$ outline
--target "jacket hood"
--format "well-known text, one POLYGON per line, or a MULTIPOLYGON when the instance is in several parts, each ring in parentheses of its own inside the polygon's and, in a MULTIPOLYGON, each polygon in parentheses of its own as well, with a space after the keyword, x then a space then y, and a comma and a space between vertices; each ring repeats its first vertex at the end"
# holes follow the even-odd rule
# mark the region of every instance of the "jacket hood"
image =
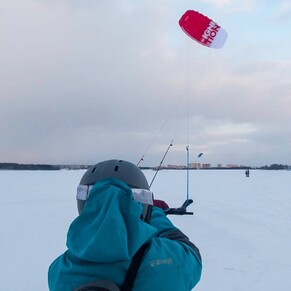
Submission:
POLYGON ((94 262, 104 263, 115 262, 121 260, 129 260, 144 243, 152 238, 158 230, 146 223, 140 218, 142 214, 143 208, 142 204, 133 200, 131 189, 123 182, 114 178, 106 178, 96 183, 90 192, 84 208, 81 214, 71 223, 67 236, 67 246, 70 255, 79 259, 94 262))

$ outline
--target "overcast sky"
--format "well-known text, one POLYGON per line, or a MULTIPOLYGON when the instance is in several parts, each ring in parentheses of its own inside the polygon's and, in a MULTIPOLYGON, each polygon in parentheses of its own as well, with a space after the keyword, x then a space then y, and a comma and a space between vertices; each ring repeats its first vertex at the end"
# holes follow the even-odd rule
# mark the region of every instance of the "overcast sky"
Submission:
POLYGON ((165 164, 186 164, 186 144, 190 149, 190 162, 233 164, 256 166, 275 163, 291 164, 291 0, 194 0, 189 1, 173 0, 137 1, 83 0, 1 0, 0 8, 0 162, 92 164, 101 160, 112 158, 125 159, 137 163, 144 154, 143 166, 158 165, 172 139, 173 144, 165 160, 165 164), (199 11, 215 21, 228 32, 227 42, 222 49, 209 49, 190 39, 179 27, 178 22, 183 13, 189 9, 199 11), (196 158, 199 152, 205 153, 201 159, 196 158))

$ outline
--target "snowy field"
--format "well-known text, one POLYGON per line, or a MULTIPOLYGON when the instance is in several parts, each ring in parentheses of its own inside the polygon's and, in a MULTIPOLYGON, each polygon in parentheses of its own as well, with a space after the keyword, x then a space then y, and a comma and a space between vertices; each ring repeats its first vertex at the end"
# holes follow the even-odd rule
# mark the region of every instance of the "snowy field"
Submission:
MULTIPOLYGON (((199 247, 203 260, 203 272, 202 277, 195 290, 202 291, 286 291, 291 289, 291 171, 266 171, 254 170, 250 172, 250 177, 246 178, 242 170, 202 170, 198 171, 190 171, 190 196, 195 202, 188 210, 194 211, 194 216, 169 216, 173 223, 189 236, 192 241, 199 247)), ((75 195, 76 188, 84 171, 0 171, 1 194, 0 213, 1 228, 0 235, 0 271, 1 275, 0 290, 11 291, 17 290, 26 291, 40 291, 47 290, 47 269, 54 258, 65 251, 66 233, 70 223, 77 214, 75 195)), ((156 197, 165 200, 172 207, 179 206, 186 198, 186 171, 160 171, 152 187, 156 197)), ((154 171, 144 171, 150 181, 154 171)))

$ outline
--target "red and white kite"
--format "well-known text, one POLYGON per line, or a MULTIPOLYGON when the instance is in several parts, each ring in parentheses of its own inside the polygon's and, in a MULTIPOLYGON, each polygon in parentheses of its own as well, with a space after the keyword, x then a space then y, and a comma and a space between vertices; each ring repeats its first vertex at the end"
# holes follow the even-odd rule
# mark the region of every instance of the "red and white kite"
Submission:
POLYGON ((187 10, 184 15, 180 18, 179 23, 180 26, 187 35, 201 44, 208 47, 215 48, 222 48, 225 43, 227 38, 227 34, 225 30, 212 20, 200 13, 192 10, 187 10))

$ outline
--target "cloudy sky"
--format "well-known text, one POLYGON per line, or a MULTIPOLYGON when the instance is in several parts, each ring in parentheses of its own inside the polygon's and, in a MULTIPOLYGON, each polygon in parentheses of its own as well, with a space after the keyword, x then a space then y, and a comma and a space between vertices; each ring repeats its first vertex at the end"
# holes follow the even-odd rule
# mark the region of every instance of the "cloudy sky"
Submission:
POLYGON ((173 0, 148 1, 74 0, 3 0, 0 6, 0 162, 39 163, 93 163, 110 158, 126 159, 137 163, 144 154, 144 160, 141 165, 158 165, 172 139, 173 143, 164 164, 186 164, 186 144, 190 145, 190 162, 233 164, 256 166, 275 163, 291 164, 291 5, 289 0, 193 0, 189 1, 173 0), (189 9, 201 12, 220 24, 228 33, 227 42, 222 49, 209 49, 190 39, 179 27, 178 22, 183 13, 189 9), (205 153, 201 159, 196 158, 199 151, 205 153))

